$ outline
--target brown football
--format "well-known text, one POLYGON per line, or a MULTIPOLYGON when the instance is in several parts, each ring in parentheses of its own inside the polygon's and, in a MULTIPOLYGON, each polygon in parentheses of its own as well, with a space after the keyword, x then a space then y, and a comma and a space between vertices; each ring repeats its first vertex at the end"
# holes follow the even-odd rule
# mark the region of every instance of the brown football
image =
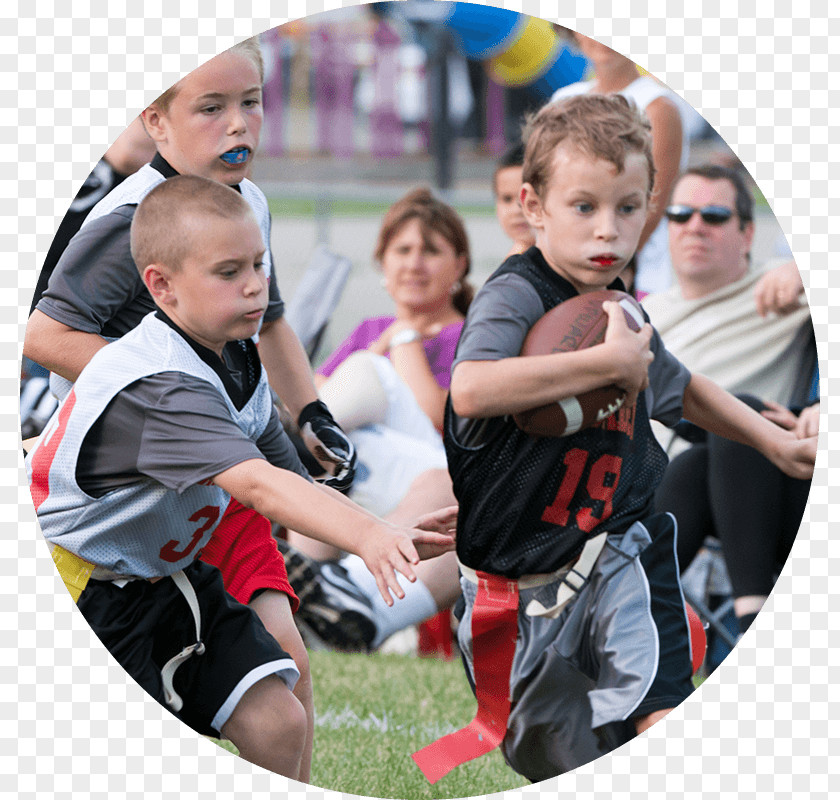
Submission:
MULTIPOLYGON (((620 302, 628 327, 637 332, 644 325, 644 317, 640 306, 632 296, 621 291, 604 289, 576 296, 555 307, 538 320, 527 335, 521 353, 528 356, 567 352, 584 349, 602 343, 606 333, 608 317, 602 306, 607 300, 620 302)), ((515 414, 513 418, 517 426, 528 435, 546 437, 559 437, 569 435, 603 420, 621 407, 625 392, 615 385, 608 385, 559 402, 515 414)))

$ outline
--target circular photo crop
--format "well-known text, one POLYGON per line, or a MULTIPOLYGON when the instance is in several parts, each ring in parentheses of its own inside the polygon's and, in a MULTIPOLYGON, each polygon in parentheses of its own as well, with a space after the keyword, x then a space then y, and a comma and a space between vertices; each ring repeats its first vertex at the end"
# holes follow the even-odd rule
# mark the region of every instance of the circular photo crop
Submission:
POLYGON ((493 6, 411 0, 340 8, 270 29, 207 60, 152 101, 108 148, 74 197, 39 272, 23 346, 19 411, 27 477, 40 530, 67 591, 103 647, 142 689, 188 728, 271 773, 325 789, 380 798, 466 797, 522 788, 581 769, 647 731, 711 680, 759 616, 791 553, 807 505, 817 452, 820 404, 817 344, 803 279, 778 220, 742 161, 695 109, 645 68, 596 39, 536 17, 493 6))

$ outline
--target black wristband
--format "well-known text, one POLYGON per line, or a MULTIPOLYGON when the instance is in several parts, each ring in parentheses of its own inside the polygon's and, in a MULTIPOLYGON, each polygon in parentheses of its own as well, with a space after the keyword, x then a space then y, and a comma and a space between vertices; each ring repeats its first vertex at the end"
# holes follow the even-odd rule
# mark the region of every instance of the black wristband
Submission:
POLYGON ((317 400, 311 402, 304 407, 300 413, 298 419, 298 427, 301 428, 314 417, 324 417, 334 423, 334 420, 327 406, 321 400, 317 400))

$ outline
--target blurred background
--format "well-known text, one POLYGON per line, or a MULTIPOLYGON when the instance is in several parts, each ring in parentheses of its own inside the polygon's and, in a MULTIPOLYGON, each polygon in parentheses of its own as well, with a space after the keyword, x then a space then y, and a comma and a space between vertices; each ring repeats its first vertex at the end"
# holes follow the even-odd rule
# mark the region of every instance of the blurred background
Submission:
MULTIPOLYGON (((317 364, 363 317, 390 312, 392 304, 381 286, 372 253, 381 217, 388 206, 415 185, 427 184, 464 216, 472 247, 474 284, 480 285, 499 264, 511 245, 496 221, 492 183, 496 160, 518 138, 523 115, 542 106, 558 88, 588 77, 592 67, 575 47, 572 32, 541 19, 498 8, 462 3, 409 0, 350 7, 312 16, 262 33, 260 40, 266 62, 265 117, 260 151, 254 163, 252 178, 268 196, 273 216, 273 248, 281 294, 292 299, 319 243, 351 262, 349 277, 313 360, 317 364)), ((690 138, 690 164, 710 161, 741 163, 714 130, 689 105, 674 95, 690 138)), ((764 199, 756 189, 759 230, 754 249, 755 262, 787 251, 784 237, 764 199)))

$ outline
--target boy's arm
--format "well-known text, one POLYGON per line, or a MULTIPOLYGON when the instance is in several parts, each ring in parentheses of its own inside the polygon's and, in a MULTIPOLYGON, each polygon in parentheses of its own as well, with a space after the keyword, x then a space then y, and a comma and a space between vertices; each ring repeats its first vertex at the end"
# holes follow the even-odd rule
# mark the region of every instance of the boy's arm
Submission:
POLYGON ((603 305, 610 318, 604 343, 584 350, 540 356, 516 357, 497 360, 465 361, 458 363, 453 371, 451 393, 453 408, 459 416, 469 418, 495 417, 516 413, 566 399, 596 388, 616 384, 629 393, 629 400, 646 386, 647 369, 654 356, 649 349, 653 329, 647 323, 639 333, 632 332, 626 324, 623 311, 617 303, 608 302, 603 305))
POLYGON ((100 334, 107 322, 121 316, 142 287, 142 282, 130 254, 130 227, 134 209, 126 206, 83 227, 70 241, 58 259, 44 294, 29 319, 24 346, 24 355, 74 383, 93 355, 108 343, 100 334))
POLYGON ((417 580, 412 568, 420 559, 414 543, 422 545, 426 555, 438 554, 452 548, 453 538, 442 533, 397 527, 376 518, 330 488, 311 483, 297 474, 275 467, 262 459, 250 459, 215 475, 214 482, 244 505, 278 523, 318 540, 359 555, 374 576, 383 598, 388 605, 394 604, 390 592, 400 598, 405 597, 394 572, 398 571, 411 581, 417 580))
POLYGON ((56 320, 36 308, 30 317, 27 326, 23 350, 24 356, 72 382, 76 381, 80 373, 96 352, 107 345, 107 340, 97 334, 77 330, 56 320))
POLYGON ((275 320, 265 322, 260 331, 259 351, 261 360, 266 370, 269 382, 296 419, 304 407, 318 398, 313 381, 311 369, 305 352, 298 338, 286 320, 282 317, 275 320))
POLYGON ((817 436, 800 439, 791 431, 779 427, 724 390, 705 376, 694 374, 684 394, 683 414, 686 419, 714 434, 755 448, 786 474, 793 478, 806 480, 812 478, 816 454, 817 436))

